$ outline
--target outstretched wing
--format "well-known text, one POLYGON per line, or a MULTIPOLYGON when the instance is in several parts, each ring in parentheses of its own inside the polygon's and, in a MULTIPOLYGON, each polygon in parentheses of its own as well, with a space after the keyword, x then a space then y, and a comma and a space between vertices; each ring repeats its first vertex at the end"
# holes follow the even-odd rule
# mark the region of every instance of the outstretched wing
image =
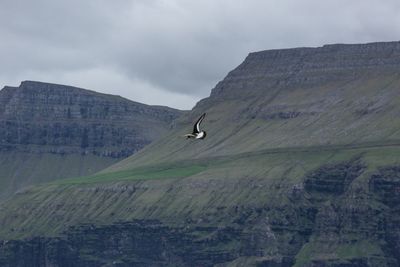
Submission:
POLYGON ((197 121, 194 126, 193 133, 194 134, 201 132, 200 131, 200 125, 203 120, 205 117, 206 113, 204 113, 197 121))

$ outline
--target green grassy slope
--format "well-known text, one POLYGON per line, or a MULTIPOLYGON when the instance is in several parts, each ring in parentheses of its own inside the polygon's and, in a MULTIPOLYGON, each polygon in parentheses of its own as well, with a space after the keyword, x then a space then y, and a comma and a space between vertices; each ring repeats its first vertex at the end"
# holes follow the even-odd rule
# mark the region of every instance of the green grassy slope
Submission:
POLYGON ((116 163, 118 159, 97 156, 93 155, 82 155, 72 154, 60 155, 48 153, 31 153, 11 151, 0 152, 0 200, 4 199, 8 197, 18 190, 27 186, 48 182, 68 177, 73 177, 82 176, 98 172, 106 166, 116 163))
MULTIPOLYGON (((9 238, 16 237, 27 237, 33 235, 55 235, 70 226, 82 223, 96 223, 107 224, 118 221, 137 219, 160 219, 168 222, 179 223, 188 218, 198 219, 217 211, 219 207, 231 208, 235 206, 284 206, 288 204, 288 192, 293 186, 302 184, 306 174, 325 164, 335 164, 359 157, 368 167, 355 186, 365 186, 365 179, 380 167, 400 164, 400 147, 396 146, 387 147, 352 148, 325 147, 325 148, 281 150, 267 150, 254 153, 246 153, 241 155, 203 159, 156 165, 128 170, 83 177, 59 180, 45 185, 32 187, 18 194, 4 205, 0 214, 0 236, 9 238), (5 215, 13 214, 12 218, 5 215)), ((221 223, 230 218, 223 218, 221 223)))
POLYGON ((339 81, 314 88, 307 88, 281 89, 277 96, 274 91, 267 90, 260 96, 247 99, 237 99, 218 101, 213 97, 204 100, 194 108, 192 113, 181 119, 181 126, 164 138, 147 147, 137 155, 110 167, 107 171, 123 170, 129 168, 161 162, 180 160, 187 158, 200 158, 212 156, 235 154, 266 149, 332 145, 353 145, 367 143, 400 143, 400 122, 397 118, 399 113, 400 99, 400 77, 396 72, 384 75, 380 73, 378 78, 370 75, 344 83, 339 81), (199 114, 208 113, 203 125, 208 134, 208 138, 200 142, 183 140, 182 135, 191 131, 193 122, 199 114), (268 113, 275 114, 287 112, 298 112, 303 115, 294 118, 284 119, 277 118, 269 119, 262 119, 263 111, 259 112, 254 118, 247 116, 248 109, 265 109, 268 113))
MULTIPOLYGON (((267 231, 273 240, 269 238, 256 246, 258 252, 273 258, 294 254, 296 266, 303 266, 313 261, 348 263, 355 259, 367 259, 376 263, 369 266, 393 266, 388 263, 393 262, 384 249, 386 241, 375 235, 383 221, 390 221, 394 212, 375 198, 369 185, 371 178, 381 167, 400 165, 400 149, 397 145, 384 147, 352 148, 329 147, 309 149, 267 150, 253 153, 163 164, 91 176, 61 180, 44 185, 32 187, 18 194, 0 207, 0 236, 4 239, 18 239, 36 236, 61 236, 70 227, 85 224, 104 226, 138 220, 148 221, 155 220, 166 226, 179 229, 189 227, 196 229, 202 227, 206 229, 231 227, 245 235, 260 235, 261 231, 267 231), (307 188, 310 175, 323 166, 334 166, 355 160, 361 162, 366 169, 350 183, 344 193, 332 194, 328 186, 328 191, 315 192, 307 188), (351 218, 359 218, 361 226, 355 227, 351 218), (340 228, 337 224, 337 217, 341 219, 340 228), (266 217, 269 226, 264 225, 266 217)), ((223 241, 216 249, 220 251, 237 250, 248 243, 245 239, 241 241, 223 241)), ((232 262, 232 267, 237 262, 251 266, 265 258, 244 256, 232 262)), ((196 237, 200 240, 216 233, 208 232, 196 237)), ((335 179, 337 170, 327 174, 335 179)))

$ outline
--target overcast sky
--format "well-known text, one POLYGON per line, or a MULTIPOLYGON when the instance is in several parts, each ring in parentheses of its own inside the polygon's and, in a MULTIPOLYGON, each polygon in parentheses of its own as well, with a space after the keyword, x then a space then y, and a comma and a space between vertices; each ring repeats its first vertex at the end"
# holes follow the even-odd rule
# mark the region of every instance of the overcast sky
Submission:
POLYGON ((184 109, 191 109, 198 100, 209 95, 211 89, 231 70, 243 61, 249 52, 277 48, 305 46, 318 46, 329 43, 355 43, 400 40, 400 1, 396 0, 203 0, 26 0, 0 0, 0 87, 7 85, 17 86, 23 80, 36 80, 71 85, 108 93, 120 95, 133 100, 149 104, 159 104, 184 109))

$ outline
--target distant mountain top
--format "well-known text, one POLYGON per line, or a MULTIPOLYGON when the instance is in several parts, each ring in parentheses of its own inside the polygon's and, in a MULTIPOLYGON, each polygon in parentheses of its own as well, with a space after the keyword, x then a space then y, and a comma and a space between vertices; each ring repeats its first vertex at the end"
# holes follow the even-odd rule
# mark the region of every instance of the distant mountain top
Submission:
MULTIPOLYGON (((384 42, 380 43, 358 44, 336 44, 313 48, 309 47, 299 48, 267 50, 258 52, 250 53, 242 64, 229 73, 229 74, 212 92, 212 97, 221 94, 225 97, 233 93, 232 87, 229 91, 225 90, 228 83, 244 82, 243 80, 259 84, 261 81, 264 88, 277 87, 283 88, 304 86, 311 87, 317 86, 322 83, 333 82, 340 80, 350 80, 358 77, 364 74, 372 73, 375 75, 382 73, 382 71, 397 71, 400 66, 400 42, 384 42)), ((258 87, 253 87, 249 84, 245 87, 247 91, 254 91, 258 87)))
POLYGON ((9 195, 22 186, 72 176, 92 174, 120 160, 133 154, 171 129, 171 122, 183 113, 181 111, 167 107, 145 105, 118 96, 103 94, 92 91, 70 86, 31 81, 24 81, 17 87, 6 86, 0 92, 0 184, 4 185, 0 190, 0 200, 3 194, 9 195))
POLYGON ((26 89, 39 91, 43 93, 52 94, 58 92, 61 94, 69 95, 69 96, 78 94, 83 95, 90 95, 105 98, 110 98, 116 100, 118 99, 123 102, 135 103, 139 106, 147 107, 151 107, 155 109, 162 109, 169 110, 173 113, 179 112, 179 110, 165 106, 155 105, 149 105, 127 99, 118 95, 116 95, 101 93, 91 90, 73 86, 59 84, 37 81, 25 80, 27 81, 22 81, 19 87, 5 86, 2 90, 26 89))
POLYGON ((280 53, 284 53, 286 52, 290 54, 296 53, 302 51, 302 52, 306 51, 310 53, 316 53, 324 51, 326 52, 331 51, 329 52, 341 51, 345 53, 349 53, 354 54, 354 52, 361 51, 365 52, 368 51, 376 51, 381 50, 389 51, 392 49, 400 49, 400 41, 392 41, 388 42, 381 42, 359 43, 352 44, 342 43, 328 44, 318 47, 303 47, 289 48, 271 49, 258 51, 249 53, 249 55, 258 55, 258 56, 277 52, 280 53))
POLYGON ((170 127, 170 123, 180 115, 181 111, 166 107, 145 105, 118 96, 103 94, 75 87, 48 83, 29 81, 23 81, 19 87, 5 87, 0 92, 0 126, 0 149, 12 147, 26 151, 37 150, 41 152, 45 151, 55 153, 89 153, 109 157, 121 158, 132 154, 162 134, 170 127), (31 145, 39 147, 32 149, 31 145))

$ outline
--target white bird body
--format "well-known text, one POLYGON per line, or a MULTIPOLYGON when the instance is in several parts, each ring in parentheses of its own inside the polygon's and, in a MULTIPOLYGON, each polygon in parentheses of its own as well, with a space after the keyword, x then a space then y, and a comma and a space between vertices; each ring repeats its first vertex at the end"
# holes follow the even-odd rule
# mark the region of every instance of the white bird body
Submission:
POLYGON ((195 139, 201 139, 205 138, 206 134, 205 131, 200 131, 202 132, 199 132, 197 136, 196 135, 195 139))

